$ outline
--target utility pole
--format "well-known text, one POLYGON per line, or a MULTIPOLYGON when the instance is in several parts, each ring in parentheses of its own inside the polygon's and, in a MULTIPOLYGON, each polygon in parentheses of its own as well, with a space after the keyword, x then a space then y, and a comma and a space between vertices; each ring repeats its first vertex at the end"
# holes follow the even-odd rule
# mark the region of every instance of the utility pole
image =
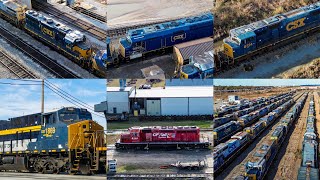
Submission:
POLYGON ((44 113, 44 79, 42 79, 42 87, 41 100, 41 113, 44 113))

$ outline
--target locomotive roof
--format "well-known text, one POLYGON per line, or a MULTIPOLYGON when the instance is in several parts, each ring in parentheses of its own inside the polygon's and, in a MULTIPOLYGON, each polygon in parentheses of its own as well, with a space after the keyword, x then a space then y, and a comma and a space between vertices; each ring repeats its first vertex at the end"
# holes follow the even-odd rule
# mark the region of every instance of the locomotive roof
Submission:
POLYGON ((290 18, 296 16, 312 11, 316 9, 320 9, 320 2, 316 2, 318 3, 313 4, 303 7, 290 11, 286 13, 276 15, 272 17, 270 17, 266 19, 251 23, 251 24, 241 26, 230 30, 230 36, 234 37, 238 37, 240 39, 246 39, 250 37, 255 36, 255 31, 264 28, 266 28, 271 25, 278 23, 287 18, 290 18))
POLYGON ((213 15, 210 13, 204 13, 206 14, 201 14, 196 16, 185 18, 177 20, 166 22, 145 27, 140 28, 131 30, 128 31, 127 34, 131 39, 132 41, 143 38, 146 36, 151 36, 152 34, 157 35, 156 33, 161 32, 163 32, 174 29, 188 26, 194 24, 200 23, 203 22, 208 21, 208 20, 213 22, 213 15))
POLYGON ((21 5, 17 4, 17 3, 10 0, 0 0, 0 5, 2 2, 3 5, 13 10, 18 10, 16 9, 23 7, 21 5))
POLYGON ((85 38, 84 34, 77 30, 74 30, 68 26, 57 21, 52 19, 53 18, 44 15, 33 10, 28 10, 26 13, 26 14, 42 23, 43 24, 54 29, 58 30, 60 33, 65 34, 65 35, 64 39, 72 43, 79 42, 83 42, 85 38))
POLYGON ((195 130, 199 129, 198 127, 194 126, 150 126, 142 127, 138 126, 134 126, 129 129, 132 129, 147 130, 157 129, 162 130, 195 130))

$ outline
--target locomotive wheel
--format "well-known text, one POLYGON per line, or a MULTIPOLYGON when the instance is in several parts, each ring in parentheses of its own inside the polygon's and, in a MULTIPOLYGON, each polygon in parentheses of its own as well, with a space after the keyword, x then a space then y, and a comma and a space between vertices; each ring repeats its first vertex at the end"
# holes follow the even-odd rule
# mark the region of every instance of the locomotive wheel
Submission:
POLYGON ((92 173, 90 169, 91 169, 90 165, 88 164, 89 162, 88 161, 86 162, 80 163, 79 166, 79 170, 81 174, 88 175, 92 175, 92 173))

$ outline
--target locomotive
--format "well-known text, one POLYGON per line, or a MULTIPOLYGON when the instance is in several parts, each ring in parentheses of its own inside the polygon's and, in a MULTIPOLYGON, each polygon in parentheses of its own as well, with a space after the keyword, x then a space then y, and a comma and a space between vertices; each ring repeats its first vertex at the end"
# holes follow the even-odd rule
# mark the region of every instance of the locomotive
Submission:
POLYGON ((223 47, 224 49, 221 55, 216 54, 215 59, 215 63, 216 71, 223 70, 223 69, 255 56, 259 54, 285 45, 301 36, 305 35, 310 32, 317 30, 320 22, 320 2, 290 11, 282 14, 278 14, 272 17, 229 30, 229 36, 223 40, 223 47))
POLYGON ((104 173, 106 169, 105 165, 106 159, 106 145, 104 133, 104 128, 93 120, 90 112, 85 109, 70 107, 65 107, 51 112, 34 114, 10 119, 10 121, 0 121, 0 170, 10 170, 25 171, 47 173, 53 173, 68 172, 72 174, 80 173, 84 174, 99 173, 104 173))
POLYGON ((92 50, 92 49, 84 34, 78 31, 73 29, 66 25, 40 13, 33 10, 27 10, 26 6, 18 4, 15 2, 8 0, 0 0, 0 17, 4 18, 17 27, 25 31, 32 36, 38 39, 42 42, 48 45, 83 67, 93 72, 99 76, 105 77, 106 63, 103 59, 94 57, 98 55, 92 50))
MULTIPOLYGON (((280 123, 271 134, 261 145, 259 149, 251 156, 249 160, 245 165, 245 178, 250 179, 257 179, 255 180, 263 179, 267 173, 270 166, 273 160, 281 146, 286 137, 288 132, 293 125, 293 122, 297 120, 307 97, 307 93, 304 93, 300 98, 296 104, 292 107, 280 121, 280 123)), ((293 104, 293 101, 290 103, 293 104)))
POLYGON ((142 57, 146 53, 160 50, 164 51, 164 50, 173 46, 177 44, 189 41, 206 37, 213 36, 213 15, 210 13, 200 15, 181 19, 169 22, 162 23, 149 26, 128 31, 125 38, 119 38, 120 50, 120 54, 121 58, 130 60, 142 57))
POLYGON ((132 127, 128 129, 129 132, 125 134, 121 134, 120 138, 115 144, 116 149, 140 149, 163 148, 175 148, 179 149, 188 148, 198 148, 205 149, 209 148, 210 144, 209 140, 201 137, 200 132, 200 128, 193 126, 155 126, 153 127, 132 127))

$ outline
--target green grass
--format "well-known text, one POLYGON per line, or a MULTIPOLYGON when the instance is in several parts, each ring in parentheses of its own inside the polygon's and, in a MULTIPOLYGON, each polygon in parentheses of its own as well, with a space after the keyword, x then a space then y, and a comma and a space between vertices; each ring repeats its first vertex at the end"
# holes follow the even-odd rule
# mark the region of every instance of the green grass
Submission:
POLYGON ((137 167, 132 165, 123 165, 125 166, 121 166, 117 167, 117 172, 124 172, 133 171, 140 168, 137 167))
POLYGON ((201 128, 210 128, 212 124, 212 121, 148 121, 144 122, 134 121, 127 121, 125 122, 116 122, 108 123, 108 129, 128 129, 129 127, 136 126, 197 126, 201 128))

